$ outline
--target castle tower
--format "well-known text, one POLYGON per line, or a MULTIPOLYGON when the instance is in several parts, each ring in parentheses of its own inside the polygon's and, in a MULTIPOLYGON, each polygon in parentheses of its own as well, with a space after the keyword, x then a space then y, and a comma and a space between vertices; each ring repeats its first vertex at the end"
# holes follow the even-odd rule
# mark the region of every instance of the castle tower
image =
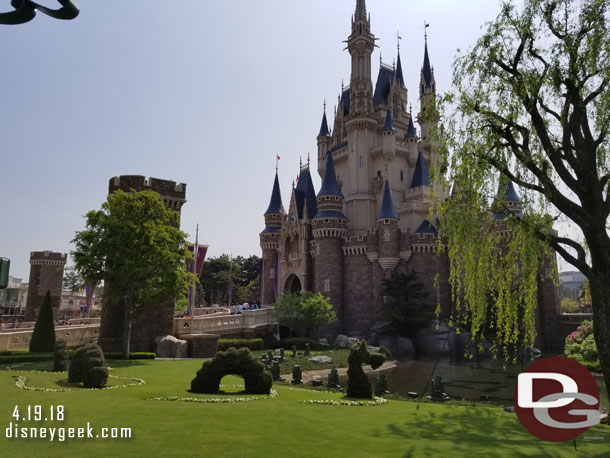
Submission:
POLYGON ((424 143, 423 148, 427 156, 433 151, 431 140, 432 132, 438 121, 438 116, 435 108, 436 84, 434 74, 434 70, 430 63, 427 44, 427 34, 425 37, 425 45, 423 65, 421 70, 420 81, 420 112, 418 116, 418 122, 420 125, 422 142, 424 143))
POLYGON ((511 214, 513 214, 519 218, 522 214, 522 203, 520 198, 514 187, 513 182, 503 174, 500 175, 498 190, 493 204, 494 212, 494 220, 503 220, 511 214))
MULTIPOLYGON (((145 307, 133 313, 130 348, 131 352, 151 351, 154 338, 158 336, 172 335, 174 328, 174 301, 169 299, 164 303, 145 307)), ((174 210, 180 214, 182 207, 186 201, 186 184, 173 181, 134 175, 122 175, 109 179, 108 195, 120 190, 127 192, 138 192, 149 190, 158 193, 168 209, 174 210)), ((122 350, 124 314, 124 307, 119 303, 112 303, 105 294, 102 310, 100 327, 99 344, 105 352, 117 352, 122 350)))
POLYGON ((350 115, 357 118, 361 116, 370 114, 372 111, 372 100, 373 92, 371 74, 371 55, 375 46, 375 37, 370 31, 370 18, 367 17, 365 0, 357 0, 355 14, 352 19, 352 31, 347 41, 349 53, 352 55, 352 61, 350 85, 351 92, 350 115))
POLYGON ((265 213, 265 228, 260 234, 260 242, 263 252, 262 257, 261 302, 265 305, 269 305, 274 303, 278 294, 278 287, 279 249, 280 235, 282 220, 285 214, 282 202, 277 171, 277 168, 270 201, 269 205, 265 213))
POLYGON ((328 152, 331 139, 331 135, 329 131, 327 119, 326 114, 326 103, 324 103, 324 110, 320 129, 319 133, 317 137, 318 153, 318 166, 320 166, 320 161, 324 160, 328 152))
POLYGON ((25 316, 25 321, 32 321, 36 320, 39 310, 47 291, 50 291, 53 314, 54 318, 58 319, 62 293, 64 268, 67 261, 67 254, 48 251, 30 252, 30 271, 25 316))
POLYGON ((394 206, 390 186, 387 179, 385 183, 382 204, 377 217, 377 223, 378 261, 383 270, 387 279, 391 275, 391 271, 395 268, 399 261, 399 242, 400 234, 398 226, 398 222, 399 218, 394 206))
POLYGON ((347 219, 342 211, 344 198, 338 186, 335 171, 332 153, 328 153, 322 186, 317 196, 318 213, 312 218, 312 232, 315 242, 314 256, 315 290, 321 292, 325 297, 329 297, 334 307, 339 323, 343 322, 343 302, 344 280, 342 248, 342 240, 347 232, 347 219))

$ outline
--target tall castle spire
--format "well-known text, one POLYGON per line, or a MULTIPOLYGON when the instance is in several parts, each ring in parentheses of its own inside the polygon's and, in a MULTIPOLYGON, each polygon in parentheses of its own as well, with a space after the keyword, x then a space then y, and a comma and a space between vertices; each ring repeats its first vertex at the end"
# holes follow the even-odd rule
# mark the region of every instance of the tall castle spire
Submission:
POLYGON ((349 53, 352 55, 352 62, 350 86, 351 96, 349 114, 356 117, 368 114, 372 112, 372 105, 373 89, 371 75, 371 55, 375 46, 375 38, 370 29, 370 21, 366 13, 366 7, 365 0, 357 0, 355 14, 352 20, 352 29, 347 41, 349 53))
POLYGON ((276 214, 280 214, 284 213, 284 210, 281 197, 278 175, 276 169, 276 173, 270 201, 268 208, 265 213, 265 215, 276 214))

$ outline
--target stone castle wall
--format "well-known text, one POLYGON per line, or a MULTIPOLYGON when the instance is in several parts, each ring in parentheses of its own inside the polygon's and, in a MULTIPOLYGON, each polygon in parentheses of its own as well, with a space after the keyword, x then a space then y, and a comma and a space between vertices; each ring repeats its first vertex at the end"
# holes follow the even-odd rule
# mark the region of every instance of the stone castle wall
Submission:
POLYGON ((58 318, 61 301, 61 295, 63 284, 64 267, 67 261, 67 254, 48 251, 31 252, 30 257, 30 273, 25 315, 25 321, 35 321, 42 302, 47 291, 50 291, 52 303, 54 318, 58 318))

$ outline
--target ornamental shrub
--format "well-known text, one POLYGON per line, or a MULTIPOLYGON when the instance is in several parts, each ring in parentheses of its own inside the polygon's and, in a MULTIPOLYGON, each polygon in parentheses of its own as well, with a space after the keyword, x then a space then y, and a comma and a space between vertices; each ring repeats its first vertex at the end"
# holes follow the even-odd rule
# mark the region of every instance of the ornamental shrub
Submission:
POLYGON ((585 320, 576 330, 566 337, 565 342, 565 356, 569 357, 578 361, 590 370, 597 372, 601 372, 601 366, 593 333, 593 329, 592 322, 585 320))
POLYGON ((366 342, 367 341, 363 340, 352 347, 348 360, 348 381, 347 396, 357 398, 373 398, 372 386, 367 376, 362 369, 362 364, 371 364, 374 370, 379 367, 385 360, 385 356, 380 353, 369 353, 366 342))
POLYGON ((386 346, 383 346, 383 345, 379 347, 379 352, 383 354, 385 356, 386 360, 390 361, 394 360, 393 354, 392 353, 390 349, 386 346))
POLYGON ((259 338, 253 339, 219 339, 217 342, 217 351, 225 351, 232 347, 235 348, 247 348, 254 351, 257 350, 261 350, 264 348, 264 344, 263 340, 259 338))
POLYGON ((47 292, 41 305, 32 335, 29 347, 29 352, 54 352, 55 346, 55 333, 51 298, 50 291, 47 292))
POLYGON ((271 374, 265 371, 265 365, 253 356, 248 348, 241 348, 237 350, 231 347, 229 350, 217 352, 214 358, 204 362, 201 369, 197 372, 196 376, 191 383, 191 391, 197 393, 215 394, 219 392, 220 382, 223 377, 230 374, 242 376, 245 384, 245 393, 250 394, 269 394, 273 383, 271 374))
POLYGON ((105 387, 108 379, 108 366, 107 366, 101 349, 99 347, 96 349, 91 349, 86 352, 83 367, 83 386, 86 388, 94 388, 99 389, 105 387))
POLYGON ((85 372, 85 362, 88 357, 95 357, 104 359, 103 353, 99 346, 93 343, 89 343, 80 347, 75 351, 69 366, 68 381, 72 383, 84 382, 85 372), (92 354, 88 354, 91 350, 92 354))
POLYGON ((63 340, 57 340, 55 346, 54 358, 53 369, 54 372, 63 372, 68 370, 69 359, 69 355, 67 349, 67 343, 63 340))

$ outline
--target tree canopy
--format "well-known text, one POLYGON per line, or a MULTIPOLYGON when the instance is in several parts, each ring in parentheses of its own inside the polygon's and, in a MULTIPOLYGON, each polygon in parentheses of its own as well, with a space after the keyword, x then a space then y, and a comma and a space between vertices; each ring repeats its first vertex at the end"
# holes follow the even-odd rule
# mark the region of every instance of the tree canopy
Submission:
MULTIPOLYGON (((75 248, 72 253, 76 271, 88 284, 98 284, 103 280, 108 300, 115 304, 123 304, 126 316, 125 325, 130 327, 131 312, 141 307, 151 307, 186 295, 189 283, 196 280, 196 276, 186 271, 187 266, 192 260, 192 254, 188 251, 186 235, 178 229, 178 212, 166 208, 158 193, 151 191, 125 193, 119 190, 109 196, 99 211, 90 211, 86 216, 86 228, 76 234, 74 240, 75 248)), ((123 344, 128 355, 129 338, 125 336, 123 344)))
MULTIPOLYGON (((608 1, 599 0, 526 0, 522 3, 506 0, 497 18, 489 23, 474 47, 457 58, 454 67, 454 89, 438 106, 444 117, 437 139, 444 148, 444 161, 436 172, 436 179, 447 178, 445 190, 452 186, 456 196, 440 205, 442 235, 450 257, 453 298, 472 315, 471 329, 475 335, 483 327, 491 310, 496 321, 499 341, 505 345, 520 342, 533 345, 536 292, 540 274, 547 276, 554 263, 548 260, 549 246, 590 279, 595 334, 607 387, 610 388, 610 302, 610 239, 606 228, 610 211, 608 143, 610 124, 610 38, 608 30, 608 1), (518 184, 522 196, 523 212, 498 221, 489 210, 499 176, 518 184), (557 221, 569 223, 574 231, 558 234, 552 225, 557 221), (514 331, 518 319, 524 319, 523 331, 514 331)), ((494 205, 506 205, 500 198, 494 205)))
POLYGON ((220 256, 208 258, 203 266, 200 278, 200 290, 198 290, 198 303, 226 305, 228 301, 229 271, 231 271, 233 288, 232 293, 232 300, 234 304, 246 302, 256 302, 259 298, 259 272, 260 258, 254 254, 248 257, 237 256, 231 259, 226 253, 220 256))
POLYGON ((286 293, 279 297, 275 305, 275 309, 279 322, 288 327, 292 332, 305 332, 308 336, 315 335, 321 326, 334 323, 336 320, 336 314, 330 301, 320 293, 314 293, 306 291, 298 293, 286 293))

